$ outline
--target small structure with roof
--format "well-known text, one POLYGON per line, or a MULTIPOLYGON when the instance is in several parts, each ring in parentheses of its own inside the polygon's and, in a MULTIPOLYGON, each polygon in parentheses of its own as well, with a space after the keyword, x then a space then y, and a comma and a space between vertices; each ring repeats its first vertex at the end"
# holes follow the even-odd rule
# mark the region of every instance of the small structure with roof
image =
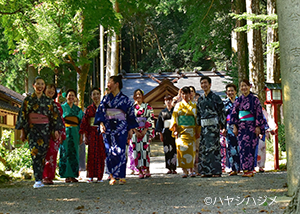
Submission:
POLYGON ((2 138, 2 134, 4 130, 14 130, 13 133, 12 138, 10 142, 16 142, 18 138, 19 140, 20 138, 20 131, 14 129, 16 124, 18 113, 22 103, 25 97, 18 93, 14 91, 9 89, 6 87, 2 85, 0 85, 0 139, 2 138))

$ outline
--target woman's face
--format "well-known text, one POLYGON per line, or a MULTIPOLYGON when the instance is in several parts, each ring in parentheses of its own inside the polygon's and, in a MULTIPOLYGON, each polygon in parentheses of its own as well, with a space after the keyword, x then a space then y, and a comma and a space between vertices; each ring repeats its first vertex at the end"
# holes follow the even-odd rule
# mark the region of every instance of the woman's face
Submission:
POLYGON ((134 100, 138 102, 142 102, 143 98, 143 94, 139 91, 137 91, 134 96, 134 100))
POLYGON ((165 104, 169 109, 172 105, 172 99, 169 99, 164 101, 165 104))
POLYGON ((70 103, 74 104, 76 97, 74 92, 72 91, 70 91, 67 95, 67 102, 70 103))
POLYGON ((195 95, 195 92, 193 88, 190 88, 190 95, 191 99, 194 99, 195 95))
POLYGON ((45 88, 45 83, 43 79, 37 79, 35 83, 34 82, 33 87, 34 89, 36 94, 42 94, 45 88))
POLYGON ((246 96, 250 93, 250 86, 243 82, 241 82, 240 87, 240 89, 243 95, 246 96))
POLYGON ((234 87, 229 87, 226 89, 226 93, 227 95, 230 99, 234 99, 236 96, 236 89, 235 91, 234 87))
POLYGON ((191 97, 190 93, 184 93, 182 90, 181 95, 182 99, 186 101, 187 102, 191 101, 190 100, 190 96, 191 97))
POLYGON ((97 90, 93 90, 91 94, 91 97, 94 103, 99 103, 100 101, 101 93, 97 90))
POLYGON ((55 94, 55 88, 53 87, 49 88, 48 86, 45 91, 46 96, 50 97, 48 98, 53 98, 53 97, 55 94))
POLYGON ((107 87, 109 91, 109 92, 113 92, 117 90, 119 86, 119 84, 114 82, 113 79, 109 79, 109 82, 107 83, 107 87))

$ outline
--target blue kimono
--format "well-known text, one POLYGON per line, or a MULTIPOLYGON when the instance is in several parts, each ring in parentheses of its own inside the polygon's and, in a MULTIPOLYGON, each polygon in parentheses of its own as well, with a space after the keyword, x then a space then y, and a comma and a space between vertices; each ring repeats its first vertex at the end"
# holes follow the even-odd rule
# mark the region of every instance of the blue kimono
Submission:
POLYGON ((134 112, 133 104, 126 95, 121 92, 114 97, 112 93, 104 96, 98 108, 95 116, 95 120, 94 124, 99 126, 102 121, 105 124, 106 131, 103 135, 104 144, 105 144, 106 157, 107 173, 112 174, 114 178, 125 178, 126 172, 126 153, 125 155, 128 133, 128 131, 139 126, 136 119, 134 112), (114 110, 119 109, 125 115, 125 119, 119 118, 112 118, 107 114, 107 110, 111 110, 112 109, 114 110))

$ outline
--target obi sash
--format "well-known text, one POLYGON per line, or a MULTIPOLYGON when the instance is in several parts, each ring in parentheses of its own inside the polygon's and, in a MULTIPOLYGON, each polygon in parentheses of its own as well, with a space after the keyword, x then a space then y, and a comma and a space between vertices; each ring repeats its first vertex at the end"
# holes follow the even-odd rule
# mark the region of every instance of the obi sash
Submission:
POLYGON ((226 118, 226 121, 229 122, 230 120, 230 114, 228 114, 226 118))
POLYGON ((111 120, 110 119, 122 120, 126 120, 125 114, 121 109, 109 108, 106 111, 106 113, 107 119, 111 120))
POLYGON ((49 120, 47 116, 41 114, 35 113, 29 113, 29 123, 32 124, 48 124, 49 122, 49 120))
POLYGON ((239 117, 240 121, 254 121, 254 115, 249 112, 251 111, 239 111, 239 117))
POLYGON ((77 126, 79 125, 79 121, 78 117, 74 116, 68 116, 64 118, 65 124, 66 127, 70 127, 77 126))
POLYGON ((182 115, 178 117, 178 125, 183 126, 195 126, 195 120, 194 116, 190 115, 182 115))
POLYGON ((167 120, 164 120, 164 128, 170 128, 171 123, 171 119, 167 120))
POLYGON ((201 126, 203 127, 212 125, 216 125, 219 124, 218 118, 216 117, 212 118, 206 119, 201 119, 201 126))
POLYGON ((144 128, 146 124, 147 120, 147 118, 143 117, 138 117, 136 118, 139 125, 139 127, 144 128))
POLYGON ((95 117, 90 117, 90 126, 97 127, 97 125, 94 125, 95 117))

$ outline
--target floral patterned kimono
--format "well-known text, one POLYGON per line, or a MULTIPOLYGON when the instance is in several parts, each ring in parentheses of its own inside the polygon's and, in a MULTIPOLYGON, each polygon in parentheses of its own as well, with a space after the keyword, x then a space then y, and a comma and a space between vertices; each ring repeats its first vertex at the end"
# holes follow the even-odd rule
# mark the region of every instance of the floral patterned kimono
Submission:
POLYGON ((23 103, 18 116, 17 123, 15 128, 19 130, 24 129, 26 138, 27 137, 33 163, 33 169, 36 182, 37 181, 41 181, 43 176, 44 164, 44 160, 46 156, 49 145, 50 134, 55 131, 63 129, 64 125, 61 119, 58 108, 54 103, 52 99, 43 94, 40 98, 37 98, 36 94, 34 93, 26 97, 23 103), (29 114, 34 113, 46 116, 50 122, 40 123, 32 123, 29 114))
POLYGON ((66 138, 60 146, 60 154, 59 169, 59 173, 62 178, 70 178, 68 177, 74 178, 78 177, 79 169, 79 143, 80 145, 79 139, 79 128, 81 120, 83 116, 83 111, 77 106, 73 104, 72 109, 67 102, 62 105, 63 113, 63 117, 65 121, 66 127, 66 138), (71 117, 76 119, 75 122, 68 119, 71 117))
POLYGON ((98 180, 102 180, 103 174, 104 173, 105 159, 106 158, 105 151, 102 134, 97 131, 98 127, 94 125, 95 116, 97 108, 97 107, 94 103, 87 107, 85 114, 80 125, 80 134, 84 134, 87 139, 88 150, 87 167, 87 177, 92 178, 97 176, 98 180))
POLYGON ((184 99, 182 101, 176 104, 173 111, 170 127, 170 131, 171 129, 174 133, 174 126, 177 125, 178 138, 176 140, 177 152, 178 166, 184 169, 194 168, 195 156, 195 150, 196 134, 200 132, 200 127, 197 125, 196 120, 197 113, 196 112, 196 104, 191 101, 187 103, 184 99))
MULTIPOLYGON (((62 141, 66 139, 66 138, 65 125, 59 132, 61 136, 61 138, 55 141, 52 136, 50 139, 49 146, 45 160, 45 165, 43 173, 43 179, 47 179, 52 180, 55 178, 55 174, 57 163, 57 156, 59 148, 60 145, 62 141)), ((57 102, 54 101, 54 102, 57 106, 59 110, 63 123, 64 125, 64 121, 62 117, 63 113, 63 111, 61 105, 57 102)))
POLYGON ((141 132, 146 128, 148 128, 148 130, 144 137, 140 139, 136 137, 136 134, 133 134, 132 141, 133 150, 133 154, 135 162, 136 167, 138 168, 142 167, 143 168, 149 167, 150 161, 150 143, 151 141, 154 137, 154 115, 152 107, 148 104, 143 102, 140 106, 137 104, 134 105, 134 112, 136 117, 139 124, 138 131, 141 132))
POLYGON ((95 116, 95 120, 94 124, 99 126, 102 121, 104 123, 106 130, 105 134, 103 134, 103 138, 105 146, 106 155, 106 159, 107 173, 112 174, 114 178, 125 178, 126 174, 126 153, 125 153, 127 141, 128 133, 129 130, 138 127, 138 124, 135 117, 134 112, 133 105, 129 98, 121 92, 120 92, 114 97, 112 93, 104 96, 98 108, 95 116), (115 116, 113 116, 113 112, 116 112, 115 116))
POLYGON ((243 95, 238 98, 235 102, 231 115, 230 122, 231 125, 236 125, 238 129, 238 140, 240 152, 240 157, 241 169, 244 171, 253 171, 254 169, 255 157, 255 153, 256 147, 258 143, 258 138, 255 133, 255 128, 260 127, 262 136, 264 134, 265 130, 264 131, 265 121, 263 117, 262 108, 259 100, 254 94, 250 92, 250 94, 246 97, 243 95))

